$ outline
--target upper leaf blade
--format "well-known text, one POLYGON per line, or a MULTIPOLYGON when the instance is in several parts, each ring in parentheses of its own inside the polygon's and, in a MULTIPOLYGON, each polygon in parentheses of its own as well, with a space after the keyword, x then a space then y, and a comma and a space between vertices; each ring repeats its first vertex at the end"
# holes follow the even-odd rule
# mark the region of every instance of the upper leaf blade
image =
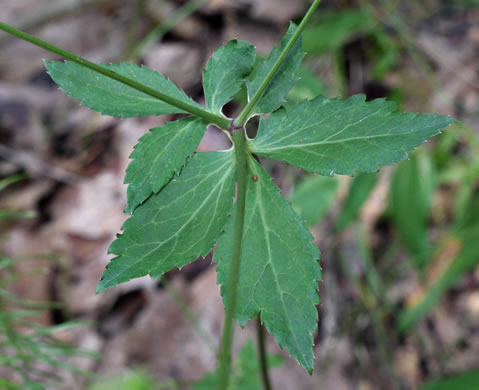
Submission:
POLYGON ((213 54, 206 67, 203 74, 203 82, 205 97, 208 109, 212 112, 221 114, 221 110, 224 105, 229 102, 234 95, 239 91, 244 83, 244 78, 250 74, 253 68, 255 61, 255 47, 248 42, 232 40, 226 45, 221 47, 213 54))
POLYGON ((169 122, 160 127, 151 129, 149 133, 141 137, 138 144, 130 157, 132 161, 126 171, 125 182, 128 186, 128 206, 125 211, 130 214, 153 193, 157 193, 171 178, 174 174, 178 173, 185 164, 187 158, 193 154, 200 142, 206 130, 208 123, 198 118, 189 117, 173 122, 169 122))
MULTIPOLYGON (((138 116, 159 115, 173 113, 184 113, 185 111, 166 103, 135 89, 94 71, 72 62, 45 61, 46 68, 54 81, 59 84, 62 90, 72 97, 81 100, 82 104, 105 115, 116 116, 125 118, 138 116)), ((203 108, 193 101, 182 91, 177 88, 171 81, 164 78, 160 73, 153 71, 146 67, 125 63, 118 65, 101 65, 104 67, 121 75, 139 82, 163 93, 200 108, 203 108)))
POLYGON ((124 233, 117 238, 110 247, 109 252, 118 256, 110 262, 99 284, 97 293, 131 279, 149 274, 158 276, 176 267, 180 268, 206 254, 211 250, 228 218, 227 214, 232 209, 236 166, 233 151, 220 152, 196 153, 178 178, 173 180, 159 193, 151 197, 135 211, 134 215, 126 221, 123 227, 124 233))
MULTIPOLYGON (((275 75, 252 111, 250 115, 272 112, 278 108, 285 102, 284 98, 294 85, 297 79, 296 73, 304 55, 302 51, 302 41, 301 36, 295 43, 283 62, 275 75)), ((248 97, 250 101, 262 85, 264 80, 272 69, 286 46, 298 28, 294 23, 291 23, 288 31, 281 43, 280 47, 275 47, 268 58, 260 62, 256 67, 249 79, 248 88, 248 97)))
POLYGON ((377 171, 381 165, 389 165, 407 158, 407 152, 413 149, 455 122, 454 118, 432 114, 394 113, 397 104, 380 99, 365 103, 364 95, 357 95, 345 100, 318 98, 300 103, 288 111, 281 110, 272 114, 268 119, 262 118, 257 137, 250 142, 250 148, 253 153, 285 161, 303 169, 325 175, 341 174, 352 175, 356 172, 370 172, 377 171))
MULTIPOLYGON (((268 330, 276 339, 282 348, 286 348, 293 357, 308 371, 312 371, 314 360, 312 348, 313 342, 312 332, 316 331, 318 315, 315 305, 319 303, 318 287, 317 281, 321 279, 321 272, 318 260, 320 256, 318 248, 313 244, 311 235, 285 199, 281 195, 269 176, 255 160, 249 159, 249 176, 258 180, 248 179, 247 186, 245 225, 235 318, 242 325, 259 313, 268 330)), ((222 286, 222 294, 226 303, 228 299, 227 290, 233 241, 233 221, 229 221, 225 228, 225 233, 220 237, 214 259, 217 264, 218 279, 222 286)))

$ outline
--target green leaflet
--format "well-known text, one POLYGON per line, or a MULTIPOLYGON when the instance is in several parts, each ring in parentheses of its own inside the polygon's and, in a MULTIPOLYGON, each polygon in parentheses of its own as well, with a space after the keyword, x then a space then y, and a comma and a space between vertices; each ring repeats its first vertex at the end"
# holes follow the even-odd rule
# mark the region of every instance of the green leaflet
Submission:
MULTIPOLYGON (((319 303, 318 287, 317 281, 321 279, 321 271, 318 261, 320 254, 318 249, 312 241, 312 237, 298 216, 291 208, 287 200, 281 196, 279 189, 272 183, 271 178, 254 159, 249 158, 249 178, 247 184, 246 209, 241 266, 235 317, 241 326, 261 312, 261 319, 270 333, 275 337, 281 347, 286 349, 304 368, 311 372, 314 364, 312 333, 316 330, 318 317, 315 305, 319 303), (257 181, 253 181, 253 175, 257 175, 257 181)), ((226 306, 228 298, 226 295, 230 268, 233 239, 233 219, 225 226, 225 233, 220 237, 214 260, 217 264, 218 279, 222 286, 222 293, 226 306)))
POLYGON ((229 102, 234 95, 240 90, 244 83, 244 78, 250 74, 253 68, 256 58, 254 46, 248 42, 232 40, 225 46, 221 46, 213 55, 209 61, 203 73, 203 82, 204 92, 208 109, 215 114, 221 114, 221 110, 224 105, 229 102))
POLYGON ((407 152, 424 143, 426 139, 439 133, 454 122, 454 118, 432 114, 396 113, 397 104, 380 99, 365 103, 364 95, 357 95, 345 100, 318 98, 300 103, 288 111, 282 110, 273 113, 268 119, 262 118, 260 124, 257 137, 250 142, 250 148, 253 153, 285 161, 303 169, 325 175, 342 174, 351 175, 357 172, 370 172, 377 171, 380 165, 389 165, 407 158, 407 152))
MULTIPOLYGON (((304 56, 302 49, 302 39, 299 38, 281 65, 278 71, 252 111, 251 116, 255 114, 268 113, 274 111, 278 108, 285 102, 284 98, 294 85, 297 79, 296 72, 304 56)), ((251 100, 272 68, 298 27, 293 23, 291 23, 288 31, 283 39, 279 48, 275 47, 268 58, 259 63, 252 74, 249 78, 248 87, 248 99, 251 100)))
POLYGON ((133 278, 150 274, 156 277, 176 267, 180 268, 205 255, 211 250, 228 218, 227 214, 232 209, 236 169, 233 151, 220 152, 196 153, 179 177, 175 178, 159 193, 151 197, 142 205, 136 209, 134 215, 127 220, 123 226, 123 232, 110 247, 109 252, 118 256, 109 263, 97 289, 97 293, 133 278))
MULTIPOLYGON (((123 118, 174 113, 184 113, 184 111, 110 78, 73 62, 45 61, 46 68, 54 81, 59 84, 62 90, 72 97, 81 100, 82 104, 105 115, 116 116, 123 118)), ((182 91, 177 88, 171 81, 164 78, 160 73, 153 71, 146 67, 125 63, 118 65, 101 65, 104 67, 124 76, 190 104, 196 105, 200 108, 203 108, 193 101, 182 91)))
POLYGON ((132 161, 126 170, 125 182, 128 186, 128 208, 124 211, 130 214, 153 193, 159 192, 175 173, 179 172, 186 163, 186 159, 193 154, 200 142, 209 123, 197 118, 189 117, 173 122, 169 122, 160 127, 154 128, 147 134, 140 138, 139 142, 130 157, 132 161))

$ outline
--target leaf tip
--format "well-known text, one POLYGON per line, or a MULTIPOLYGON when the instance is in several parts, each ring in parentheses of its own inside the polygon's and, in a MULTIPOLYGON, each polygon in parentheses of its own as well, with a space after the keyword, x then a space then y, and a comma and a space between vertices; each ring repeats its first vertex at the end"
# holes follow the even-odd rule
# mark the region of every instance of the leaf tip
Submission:
POLYGON ((110 288, 105 285, 106 284, 102 278, 98 284, 96 290, 95 294, 99 294, 103 292, 107 289, 110 288))

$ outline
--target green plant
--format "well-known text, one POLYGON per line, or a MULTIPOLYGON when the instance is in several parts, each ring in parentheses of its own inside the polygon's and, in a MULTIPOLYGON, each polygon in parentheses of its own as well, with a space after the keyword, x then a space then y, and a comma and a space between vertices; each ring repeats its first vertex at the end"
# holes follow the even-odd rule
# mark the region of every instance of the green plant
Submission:
POLYGON ((87 390, 149 390, 160 389, 158 385, 154 382, 156 381, 147 373, 139 370, 126 373, 118 377, 118 376, 109 380, 99 382, 92 385, 87 390))
MULTIPOLYGON (((282 108, 284 99, 297 80, 296 73, 303 57, 300 34, 321 0, 315 0, 299 26, 292 24, 279 47, 255 66, 255 49, 250 43, 233 41, 215 51, 202 75, 207 108, 200 106, 158 73, 143 67, 123 63, 119 65, 97 65, 1 23, 1 29, 64 57, 73 62, 46 62, 47 71, 67 94, 82 101, 84 105, 108 115, 128 117, 174 113, 188 113, 193 115, 154 129, 142 138, 132 154, 125 181, 129 185, 127 213, 132 215, 123 226, 123 232, 111 246, 109 252, 116 256, 108 266, 98 286, 100 292, 133 278, 149 275, 155 278, 176 267, 180 268, 206 254, 218 243, 214 256, 226 310, 226 315, 217 376, 218 389, 227 389, 230 370, 233 317, 241 326, 257 316, 279 343, 311 374, 314 366, 312 333, 317 329, 318 282, 321 278, 320 254, 308 230, 261 166, 256 155, 284 161, 308 171, 327 176, 377 171, 381 165, 392 164, 407 158, 407 153, 454 122, 450 117, 427 114, 399 113, 396 104, 380 99, 368 103, 361 94, 344 100, 319 97, 282 108), (233 147, 228 151, 194 153, 207 127, 212 122, 232 138, 233 147), (223 116, 222 108, 246 83, 249 101, 235 120, 223 116), (244 127, 252 116, 261 116, 257 136, 253 139, 247 138, 244 127)), ((263 353, 262 366, 267 366, 263 353)))
POLYGON ((420 390, 473 390, 479 388, 479 371, 475 370, 470 372, 461 373, 447 378, 433 381, 420 388, 420 390))

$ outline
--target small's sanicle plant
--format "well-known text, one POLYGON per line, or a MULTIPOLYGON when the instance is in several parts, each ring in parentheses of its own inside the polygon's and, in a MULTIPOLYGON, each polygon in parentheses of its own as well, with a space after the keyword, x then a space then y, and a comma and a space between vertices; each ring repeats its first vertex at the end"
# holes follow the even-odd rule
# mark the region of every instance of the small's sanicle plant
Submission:
POLYGON ((226 312, 224 331, 219 357, 218 388, 226 390, 230 368, 233 318, 242 326, 257 315, 272 336, 311 374, 314 366, 313 335, 317 328, 318 282, 321 278, 320 254, 308 230, 261 166, 256 156, 273 158, 321 175, 351 175, 362 172, 375 172, 383 165, 389 165, 407 158, 407 153, 456 121, 447 116, 398 112, 396 104, 382 99, 366 102, 362 94, 344 100, 319 97, 301 102, 287 109, 283 107, 284 98, 297 80, 296 72, 303 58, 301 31, 321 1, 315 0, 299 26, 292 24, 281 43, 267 58, 256 63, 255 47, 247 42, 231 41, 213 54, 202 74, 206 108, 193 101, 162 75, 147 68, 125 63, 118 65, 96 65, 1 23, 0 28, 71 60, 71 62, 45 62, 48 72, 64 91, 87 106, 104 114, 126 118, 140 116, 185 113, 189 116, 153 129, 141 139, 132 154, 125 181, 129 185, 127 213, 132 215, 122 227, 123 232, 111 245, 109 252, 116 256, 108 266, 98 286, 98 293, 131 279, 147 275, 156 278, 176 267, 180 268, 207 254, 218 244, 214 256, 226 312), (233 145, 230 150, 194 153, 209 124, 215 124, 231 137, 233 145), (222 108, 246 85, 249 100, 239 116, 233 120, 223 115, 222 108), (255 139, 247 138, 244 126, 253 116, 261 116, 255 139))

